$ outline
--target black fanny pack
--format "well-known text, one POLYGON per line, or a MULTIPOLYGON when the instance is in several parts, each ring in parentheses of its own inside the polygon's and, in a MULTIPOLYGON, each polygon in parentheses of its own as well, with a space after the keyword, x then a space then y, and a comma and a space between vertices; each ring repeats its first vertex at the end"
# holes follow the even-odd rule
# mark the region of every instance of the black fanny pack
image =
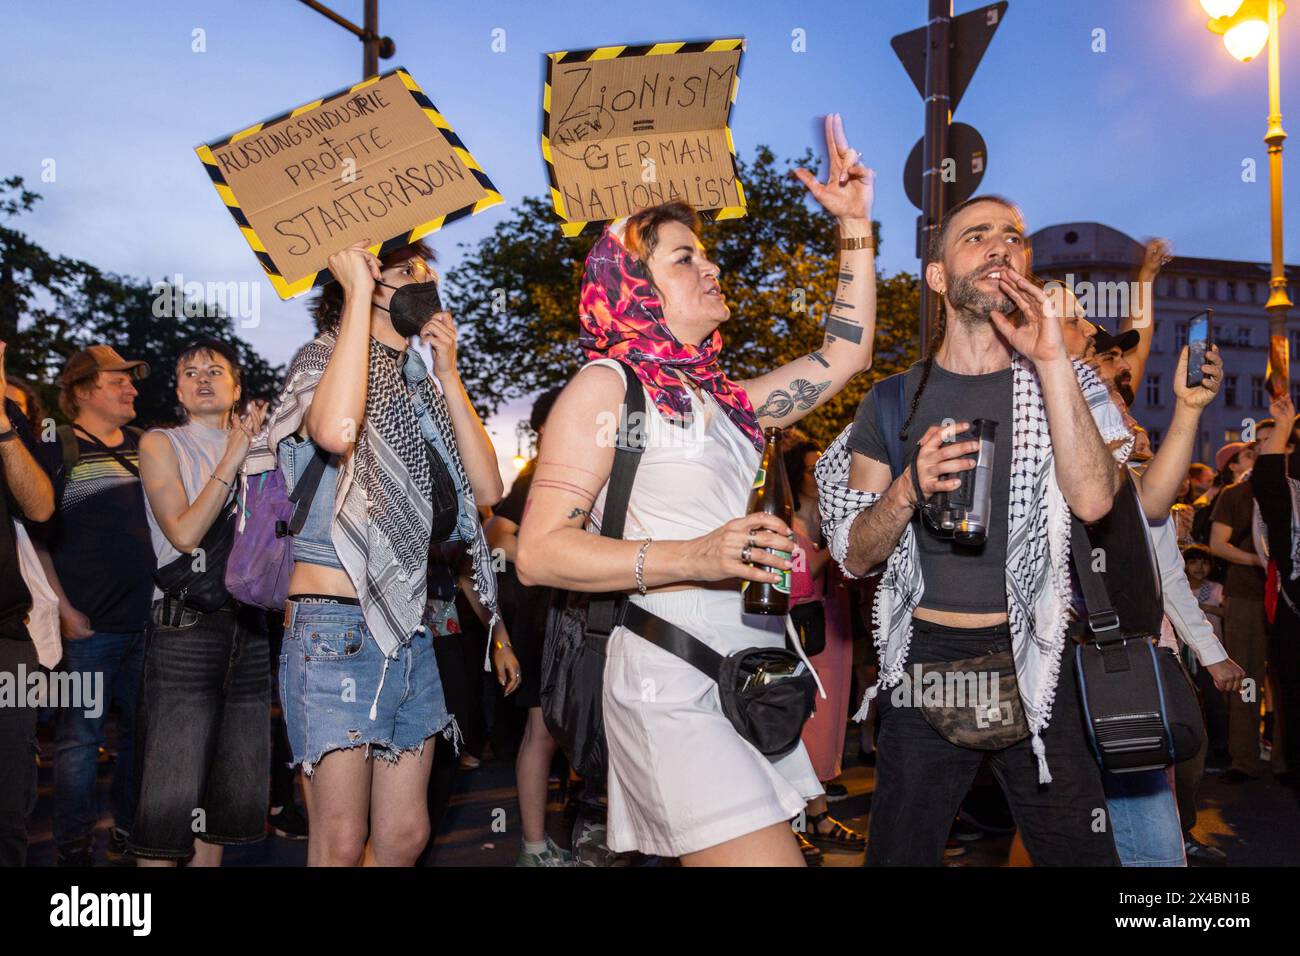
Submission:
POLYGON ((193 553, 183 554, 155 570, 153 580, 172 604, 203 612, 211 612, 229 605, 233 600, 225 584, 225 571, 233 544, 236 521, 235 505, 233 501, 226 505, 205 534, 193 553))
POLYGON ((690 664, 717 683, 722 710, 738 733, 769 759, 777 759, 790 752, 799 742, 803 727, 814 710, 816 683, 811 671, 798 654, 785 648, 753 647, 723 656, 684 630, 630 602, 624 602, 618 622, 637 635, 690 664))

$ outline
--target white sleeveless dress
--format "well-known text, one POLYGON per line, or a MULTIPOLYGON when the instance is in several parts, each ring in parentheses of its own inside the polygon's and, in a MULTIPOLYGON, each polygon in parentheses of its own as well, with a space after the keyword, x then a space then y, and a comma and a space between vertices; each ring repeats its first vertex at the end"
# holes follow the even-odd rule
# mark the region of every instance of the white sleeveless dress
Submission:
MULTIPOLYGON (((824 792, 802 743, 779 760, 771 761, 738 734, 721 710, 716 683, 689 664, 621 627, 610 639, 603 694, 604 717, 609 749, 607 840, 610 849, 675 857, 711 847, 799 815, 808 800, 824 792)), ((647 443, 632 489, 624 535, 628 539, 682 540, 698 537, 745 513, 760 453, 709 395, 703 401, 691 394, 695 426, 685 429, 665 422, 646 393, 647 443)), ((783 646, 785 618, 743 614, 740 590, 691 589, 631 596, 632 602, 684 629, 723 655, 752 646, 783 646)), ((607 489, 602 490, 593 508, 593 521, 598 527, 607 489)), ((588 365, 604 364, 623 372, 620 363, 604 358, 588 365)))

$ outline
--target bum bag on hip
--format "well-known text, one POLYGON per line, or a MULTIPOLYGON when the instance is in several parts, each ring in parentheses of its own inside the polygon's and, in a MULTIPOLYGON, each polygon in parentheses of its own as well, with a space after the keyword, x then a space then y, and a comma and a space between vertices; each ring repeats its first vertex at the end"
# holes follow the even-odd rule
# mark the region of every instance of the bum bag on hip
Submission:
POLYGON ((722 710, 738 733, 769 759, 781 758, 798 744, 803 727, 813 712, 818 685, 811 669, 800 655, 786 648, 752 647, 724 656, 684 630, 630 602, 625 602, 616 621, 635 634, 688 663, 717 683, 722 710))

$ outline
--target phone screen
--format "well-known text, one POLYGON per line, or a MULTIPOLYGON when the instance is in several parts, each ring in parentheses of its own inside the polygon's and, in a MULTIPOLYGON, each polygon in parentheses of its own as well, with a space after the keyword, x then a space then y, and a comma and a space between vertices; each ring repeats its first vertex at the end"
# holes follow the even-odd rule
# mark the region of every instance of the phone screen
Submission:
POLYGON ((1210 335, 1210 311, 1205 311, 1189 319, 1188 332, 1188 359, 1186 381, 1189 387, 1202 384, 1203 378, 1201 368, 1208 350, 1210 335))

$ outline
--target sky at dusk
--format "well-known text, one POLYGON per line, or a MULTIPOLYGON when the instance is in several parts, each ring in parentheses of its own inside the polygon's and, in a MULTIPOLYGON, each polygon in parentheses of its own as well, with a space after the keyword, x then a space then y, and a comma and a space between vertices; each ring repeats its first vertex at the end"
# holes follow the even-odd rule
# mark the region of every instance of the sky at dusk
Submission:
MULTIPOLYGON (((205 175, 192 147, 361 79, 361 48, 354 37, 294 0, 56 0, 50 3, 6 3, 0 42, 8 88, 0 148, 0 176, 21 175, 45 200, 15 224, 53 252, 83 258, 108 271, 156 279, 180 273, 188 280, 261 282, 261 321, 239 332, 273 363, 285 362, 312 330, 302 300, 280 303, 205 175), (192 51, 194 30, 203 29, 206 52, 192 51), (41 181, 52 158, 55 180, 41 181)), ((1267 107, 1266 58, 1242 65, 1228 56, 1195 0, 1013 0, 954 118, 979 128, 989 149, 982 191, 1006 194, 1021 203, 1031 229, 1065 221, 1097 220, 1137 237, 1163 234, 1183 256, 1268 260, 1268 175, 1264 133, 1267 107), (1256 182, 1241 181, 1246 158, 1258 164, 1256 182)), ((826 111, 842 112, 849 139, 878 174, 874 217, 882 222, 881 271, 914 271, 914 210, 901 188, 904 159, 922 131, 923 104, 889 45, 889 37, 923 24, 925 0, 866 0, 804 4, 765 1, 632 4, 484 0, 474 4, 381 0, 381 32, 394 37, 398 53, 380 69, 401 65, 413 74, 502 192, 507 202, 431 236, 445 272, 523 197, 545 193, 547 182, 539 147, 544 52, 620 43, 740 36, 748 38, 732 127, 738 154, 747 161, 760 143, 786 158, 820 145, 814 121, 826 111), (504 30, 505 52, 492 51, 495 29, 504 30), (796 30, 803 31, 806 53, 792 50, 796 30)), ((1300 6, 1294 4, 1281 23, 1283 119, 1293 134, 1300 129, 1300 6)), ((503 457, 514 452, 514 423, 527 409, 527 401, 504 410, 489 424, 503 457)), ((1286 226, 1287 261, 1300 261, 1300 202, 1290 201, 1286 226)), ((361 0, 332 0, 335 10, 359 23, 361 0)), ((1291 158, 1289 196, 1300 196, 1299 168, 1291 158)), ((957 14, 977 6, 957 0, 957 14)))

